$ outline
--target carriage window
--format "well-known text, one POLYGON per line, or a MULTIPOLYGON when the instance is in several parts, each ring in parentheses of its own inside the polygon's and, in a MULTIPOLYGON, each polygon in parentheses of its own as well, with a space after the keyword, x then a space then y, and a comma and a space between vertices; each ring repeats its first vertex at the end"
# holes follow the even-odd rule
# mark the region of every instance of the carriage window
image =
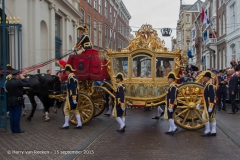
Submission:
POLYGON ((133 60, 132 67, 133 65, 132 72, 133 76, 132 74, 133 79, 135 77, 150 78, 152 77, 151 70, 151 63, 152 57, 145 55, 138 55, 134 57, 133 56, 133 60))
POLYGON ((167 76, 169 72, 173 70, 174 60, 173 58, 169 58, 157 57, 156 60, 156 77, 165 77, 167 76))
POLYGON ((116 76, 119 72, 123 73, 124 77, 124 78, 128 77, 128 57, 119 57, 117 58, 113 58, 113 63, 114 73, 116 76))

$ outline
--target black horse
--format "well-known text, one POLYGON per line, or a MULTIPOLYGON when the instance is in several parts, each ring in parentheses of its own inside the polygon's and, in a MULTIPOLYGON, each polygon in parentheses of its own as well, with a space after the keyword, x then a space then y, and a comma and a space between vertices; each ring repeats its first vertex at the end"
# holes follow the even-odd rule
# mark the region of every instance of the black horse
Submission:
MULTIPOLYGON (((26 77, 29 82, 31 86, 30 89, 27 89, 25 90, 26 94, 28 97, 32 106, 32 110, 30 115, 28 116, 27 120, 30 121, 31 121, 31 119, 34 115, 37 105, 37 104, 34 97, 37 96, 40 100, 42 103, 44 107, 45 119, 45 121, 48 121, 50 119, 48 115, 49 113, 49 108, 54 105, 54 103, 55 99, 49 98, 49 94, 53 94, 53 92, 57 93, 61 93, 61 83, 58 76, 54 75, 44 74, 38 74, 34 75, 27 75, 26 77)), ((62 102, 57 101, 56 105, 58 106, 56 107, 60 107, 61 103, 62 102)))

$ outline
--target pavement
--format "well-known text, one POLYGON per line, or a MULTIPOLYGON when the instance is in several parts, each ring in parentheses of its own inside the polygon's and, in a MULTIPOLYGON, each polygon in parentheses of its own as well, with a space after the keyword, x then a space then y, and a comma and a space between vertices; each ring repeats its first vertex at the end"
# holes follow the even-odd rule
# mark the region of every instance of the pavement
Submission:
MULTIPOLYGON (((21 128, 27 132, 19 134, 11 133, 8 125, 8 131, 0 130, 1 143, 0 146, 0 159, 15 159, 19 160, 24 159, 50 159, 64 159, 68 160, 72 159, 91 160, 109 160, 136 159, 141 160, 150 159, 148 160, 182 159, 186 160, 191 159, 200 159, 204 160, 213 159, 225 159, 232 160, 240 159, 240 129, 240 111, 234 115, 228 114, 230 107, 228 107, 228 111, 217 111, 217 137, 200 137, 204 129, 193 131, 186 130, 180 128, 173 136, 164 134, 168 127, 168 123, 164 119, 154 120, 150 118, 155 116, 157 109, 153 109, 145 112, 143 108, 133 108, 127 110, 126 124, 127 126, 125 134, 116 132, 119 127, 114 118, 101 115, 92 119, 89 123, 85 124, 81 130, 73 130, 74 125, 70 125, 70 129, 66 130, 62 130, 58 128, 64 123, 64 117, 60 108, 57 114, 51 113, 49 122, 44 122, 43 113, 41 110, 37 110, 31 122, 25 121, 26 117, 22 117, 21 122, 21 128)), ((29 115, 29 110, 26 115, 29 115)))

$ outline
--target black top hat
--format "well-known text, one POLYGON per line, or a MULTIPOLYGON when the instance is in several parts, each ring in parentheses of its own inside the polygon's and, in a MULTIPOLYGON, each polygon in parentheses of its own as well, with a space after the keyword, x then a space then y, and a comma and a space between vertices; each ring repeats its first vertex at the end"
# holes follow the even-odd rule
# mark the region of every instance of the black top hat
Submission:
POLYGON ((20 71, 18 70, 13 70, 11 73, 12 75, 16 75, 20 74, 20 71))
POLYGON ((124 77, 122 73, 118 73, 116 76, 116 78, 121 80, 122 81, 123 81, 123 77, 124 77))
POLYGON ((204 75, 203 76, 203 77, 207 77, 212 78, 212 75, 210 71, 206 71, 204 75))
POLYGON ((175 80, 178 79, 174 72, 170 72, 167 77, 167 78, 171 78, 175 80))
POLYGON ((76 71, 75 68, 74 70, 70 64, 67 64, 65 67, 65 71, 69 71, 72 72, 76 71))

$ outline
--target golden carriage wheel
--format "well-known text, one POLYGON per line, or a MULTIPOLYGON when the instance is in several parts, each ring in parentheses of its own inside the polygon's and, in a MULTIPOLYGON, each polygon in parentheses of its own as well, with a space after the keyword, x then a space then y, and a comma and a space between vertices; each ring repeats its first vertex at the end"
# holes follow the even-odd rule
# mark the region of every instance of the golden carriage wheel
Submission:
MULTIPOLYGON (((82 124, 84 124, 88 122, 93 118, 94 114, 94 107, 95 109, 94 105, 93 100, 86 94, 82 92, 79 92, 78 96, 78 100, 77 103, 78 101, 77 110, 79 111, 81 118, 82 124)), ((76 124, 77 124, 77 120, 76 120, 74 112, 71 112, 71 114, 69 120, 71 123, 76 124)))
POLYGON ((204 108, 203 104, 201 100, 203 93, 204 87, 202 84, 196 83, 187 83, 180 85, 178 88, 178 95, 177 100, 178 104, 177 108, 174 113, 173 116, 175 123, 182 128, 187 129, 194 130, 199 129, 204 127, 204 124, 202 118, 203 108, 204 108), (200 104, 200 109, 197 109, 195 105, 200 104))
POLYGON ((95 108, 94 117, 96 117, 102 114, 105 109, 105 105, 106 101, 104 99, 104 93, 102 89, 96 88, 95 87, 93 94, 92 93, 91 97, 93 100, 95 108))

